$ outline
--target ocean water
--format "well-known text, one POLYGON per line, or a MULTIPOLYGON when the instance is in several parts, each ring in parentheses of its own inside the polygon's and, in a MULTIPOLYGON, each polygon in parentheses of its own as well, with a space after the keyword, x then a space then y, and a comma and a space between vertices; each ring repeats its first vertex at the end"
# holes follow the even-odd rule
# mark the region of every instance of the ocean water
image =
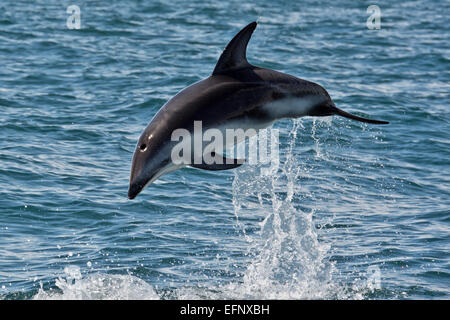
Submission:
POLYGON ((238 1, 95 1, 4 1, 0 3, 0 263, 0 299, 442 299, 450 299, 450 97, 449 1, 333 1, 326 5, 318 1, 256 1, 251 5, 238 1), (248 60, 255 65, 274 69, 322 84, 340 108, 364 116, 390 121, 390 125, 374 126, 336 117, 281 120, 271 128, 279 130, 280 165, 278 169, 266 175, 260 166, 245 165, 233 171, 209 172, 187 168, 163 176, 132 201, 126 199, 132 155, 139 135, 160 107, 179 90, 210 75, 223 48, 239 29, 255 19, 259 23, 248 48, 248 60), (368 5, 377 4, 381 10, 380 29, 368 29, 368 5), (69 29, 66 22, 70 5, 79 5, 81 29, 69 29))

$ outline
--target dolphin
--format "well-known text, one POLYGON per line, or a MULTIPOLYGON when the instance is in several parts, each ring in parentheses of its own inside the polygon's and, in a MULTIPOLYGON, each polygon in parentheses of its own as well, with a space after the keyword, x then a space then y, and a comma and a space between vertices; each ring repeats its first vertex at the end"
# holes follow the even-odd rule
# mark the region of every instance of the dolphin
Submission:
POLYGON ((171 150, 177 142, 172 140, 172 132, 181 128, 192 132, 196 121, 201 121, 203 128, 255 128, 260 129, 268 127, 278 120, 288 118, 296 118, 306 116, 315 116, 319 117, 336 115, 371 124, 385 124, 389 122, 363 118, 346 112, 336 107, 326 90, 318 84, 276 71, 251 65, 247 60, 246 55, 247 46, 253 32, 257 26, 257 22, 252 22, 242 29, 228 44, 218 60, 212 75, 185 88, 164 104, 147 126, 139 138, 132 160, 128 198, 133 199, 148 185, 163 175, 186 166, 207 170, 228 170, 240 166, 244 162, 237 159, 227 159, 218 152, 212 151, 213 162, 193 162, 186 164, 177 164, 172 161, 171 150))

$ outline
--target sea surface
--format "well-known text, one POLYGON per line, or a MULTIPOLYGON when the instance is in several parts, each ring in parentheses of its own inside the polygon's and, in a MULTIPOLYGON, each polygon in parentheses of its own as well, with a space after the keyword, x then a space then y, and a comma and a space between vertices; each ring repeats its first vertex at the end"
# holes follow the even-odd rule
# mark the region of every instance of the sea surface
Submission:
POLYGON ((450 1, 333 1, 326 4, 319 1, 150 1, 33 1, 1 0, 0 11, 0 299, 450 299, 450 44, 450 1), (338 107, 361 116, 390 121, 390 125, 376 126, 338 117, 310 118, 278 121, 270 130, 279 132, 279 168, 268 173, 263 164, 243 166, 235 170, 213 172, 187 168, 165 175, 132 200, 127 199, 131 160, 139 135, 162 105, 185 87, 210 75, 223 49, 236 32, 252 21, 259 22, 246 53, 251 64, 274 69, 324 85, 338 107), (80 29, 71 29, 70 11, 66 11, 71 4, 80 7, 80 29), (380 29, 371 29, 376 21, 366 9, 374 3, 381 9, 380 29))

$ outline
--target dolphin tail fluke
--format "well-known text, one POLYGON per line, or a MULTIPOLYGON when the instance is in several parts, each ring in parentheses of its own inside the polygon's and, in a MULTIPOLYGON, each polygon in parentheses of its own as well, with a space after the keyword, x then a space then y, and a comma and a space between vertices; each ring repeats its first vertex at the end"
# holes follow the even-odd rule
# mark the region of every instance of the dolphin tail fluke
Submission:
POLYGON ((367 123, 376 124, 388 124, 390 123, 386 121, 376 120, 364 118, 351 114, 340 109, 335 107, 335 110, 333 110, 334 114, 347 118, 358 121, 367 123))

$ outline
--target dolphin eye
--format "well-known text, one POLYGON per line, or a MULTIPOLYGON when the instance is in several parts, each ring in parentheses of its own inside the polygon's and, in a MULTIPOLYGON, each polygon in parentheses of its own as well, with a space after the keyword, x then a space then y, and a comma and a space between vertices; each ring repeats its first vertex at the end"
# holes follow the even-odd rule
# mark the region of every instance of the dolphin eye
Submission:
POLYGON ((140 145, 139 148, 141 151, 145 151, 147 149, 147 145, 144 143, 140 145))

